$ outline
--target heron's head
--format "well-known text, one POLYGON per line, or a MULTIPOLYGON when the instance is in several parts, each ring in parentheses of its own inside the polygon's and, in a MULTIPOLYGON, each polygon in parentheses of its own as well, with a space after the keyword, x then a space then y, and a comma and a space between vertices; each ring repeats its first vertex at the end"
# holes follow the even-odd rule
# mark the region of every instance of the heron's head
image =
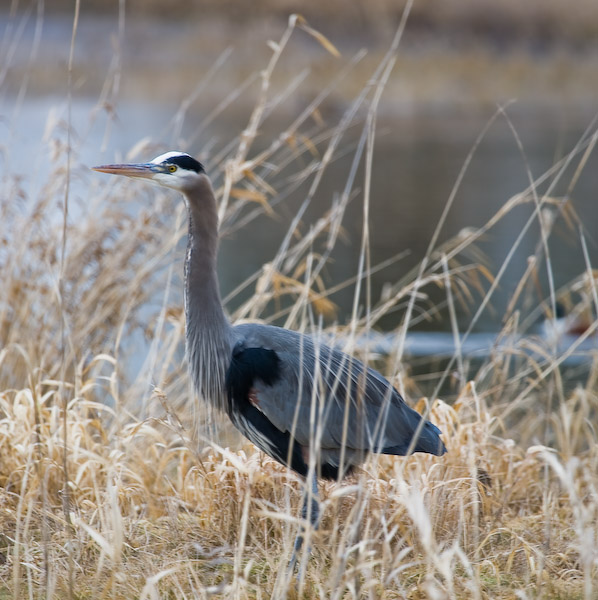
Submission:
POLYGON ((196 185, 205 177, 205 171, 202 164, 184 152, 169 152, 154 158, 151 162, 135 164, 115 164, 93 167, 93 170, 105 173, 121 175, 133 178, 145 179, 160 185, 184 192, 196 185))

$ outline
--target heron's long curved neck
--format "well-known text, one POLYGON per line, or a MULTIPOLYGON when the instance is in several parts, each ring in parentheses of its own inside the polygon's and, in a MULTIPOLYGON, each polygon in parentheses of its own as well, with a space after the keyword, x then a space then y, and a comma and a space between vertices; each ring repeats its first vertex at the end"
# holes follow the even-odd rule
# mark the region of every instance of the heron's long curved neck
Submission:
POLYGON ((224 410, 226 405, 225 390, 225 378, 232 351, 232 330, 222 306, 217 275, 218 228, 217 204, 210 184, 206 176, 194 190, 189 191, 186 195, 189 218, 189 228, 188 243, 185 267, 185 299, 187 354, 193 381, 202 398, 224 410))

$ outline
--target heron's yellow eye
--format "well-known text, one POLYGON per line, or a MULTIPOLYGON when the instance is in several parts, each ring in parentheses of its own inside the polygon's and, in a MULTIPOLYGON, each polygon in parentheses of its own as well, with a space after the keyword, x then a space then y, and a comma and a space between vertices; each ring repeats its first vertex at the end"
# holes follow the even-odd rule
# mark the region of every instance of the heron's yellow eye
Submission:
POLYGON ((168 168, 170 173, 173 173, 177 171, 177 166, 175 165, 169 165, 169 167, 168 168))

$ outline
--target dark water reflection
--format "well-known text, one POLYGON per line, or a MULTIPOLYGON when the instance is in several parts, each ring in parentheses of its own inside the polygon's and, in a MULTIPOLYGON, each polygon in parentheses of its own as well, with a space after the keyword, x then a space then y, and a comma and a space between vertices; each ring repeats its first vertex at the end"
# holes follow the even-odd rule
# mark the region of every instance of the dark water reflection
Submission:
MULTIPOLYGON (((375 265, 405 250, 410 251, 407 257, 371 276, 373 301, 378 299, 384 285, 395 282, 422 259, 455 183, 477 136, 486 123, 481 118, 455 119, 439 116, 419 121, 399 119, 381 126, 374 155, 370 209, 371 261, 375 265)), ((584 124, 564 130, 545 120, 536 120, 524 115, 518 119, 516 112, 513 119, 524 148, 524 157, 506 122, 498 120, 478 146, 457 192, 454 203, 439 237, 439 243, 450 239, 466 227, 480 228, 514 195, 529 186, 529 173, 538 178, 581 138, 584 124)), ((223 242, 221 252, 221 279, 224 292, 228 292, 274 254, 296 209, 305 197, 307 186, 303 186, 292 198, 278 220, 263 217, 223 242)), ((505 307, 540 241, 539 227, 534 223, 520 243, 487 310, 475 329, 497 330, 500 326, 505 307)), ((361 193, 349 206, 344 222, 347 239, 338 243, 326 272, 326 285, 334 285, 355 275, 358 266, 363 222, 363 197, 361 193)), ((561 217, 549 242, 553 273, 557 290, 585 270, 578 231, 569 229, 561 217)), ((533 206, 528 204, 515 208, 476 245, 487 255, 489 271, 496 274, 533 211, 533 206)), ((573 191, 573 205, 583 223, 593 264, 598 261, 598 213, 596 205, 597 172, 594 164, 584 170, 573 191)), ((306 223, 314 222, 331 204, 333 198, 342 191, 352 158, 348 156, 332 164, 323 180, 316 198, 305 218, 306 223)), ((341 323, 347 319, 353 303, 353 289, 349 287, 330 298, 340 307, 338 318, 341 323)), ((551 191, 551 197, 565 195, 578 158, 551 191)), ((403 313, 398 311, 383 319, 378 326, 388 330, 399 324, 403 313)), ((482 297, 475 292, 471 312, 461 310, 461 324, 465 328, 482 297)), ((546 269, 541 262, 539 279, 542 289, 535 289, 533 293, 548 296, 546 269)), ((425 329, 447 329, 448 323, 443 320, 420 325, 425 329)), ((446 299, 444 292, 434 286, 427 290, 436 301, 446 299)), ((363 177, 359 176, 355 188, 362 189, 363 177)), ((541 298, 536 296, 531 305, 536 306, 541 298)), ((547 184, 542 184, 539 193, 547 190, 547 184)))

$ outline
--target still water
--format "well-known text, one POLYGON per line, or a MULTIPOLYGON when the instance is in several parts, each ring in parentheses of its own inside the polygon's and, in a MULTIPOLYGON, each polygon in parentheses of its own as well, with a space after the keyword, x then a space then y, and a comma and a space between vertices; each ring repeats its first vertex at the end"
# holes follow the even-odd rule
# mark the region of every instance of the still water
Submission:
MULTIPOLYGON (((404 251, 404 258, 371 275, 373 301, 378 299, 385 285, 395 282, 422 259, 442 213, 476 139, 492 113, 474 116, 444 114, 386 117, 379 121, 372 166, 369 218, 371 265, 376 265, 404 251)), ((590 118, 564 124, 515 106, 509 113, 523 148, 523 154, 507 121, 498 117, 478 146, 455 194, 454 202, 439 238, 439 244, 458 234, 464 228, 480 228, 514 195, 523 191, 529 184, 530 175, 536 179, 547 171, 578 143, 590 118)), ((119 105, 117 122, 107 139, 102 116, 94 118, 94 100, 74 98, 71 118, 78 140, 78 158, 84 166, 108 162, 124 154, 158 124, 169 123, 169 107, 149 103, 119 105)), ((307 180, 276 212, 275 219, 265 214, 221 241, 220 278, 224 297, 274 256, 310 185, 307 180)), ((38 98, 3 110, 10 116, 10 127, 3 128, 1 143, 12 151, 5 153, 5 167, 9 173, 26 175, 31 180, 32 192, 43 183, 48 152, 48 123, 58 123, 66 117, 66 103, 60 99, 38 98)), ((354 184, 355 195, 343 220, 344 231, 323 274, 327 288, 354 277, 358 267, 363 225, 363 165, 354 184)), ((475 329, 493 331, 499 330, 505 307, 540 241, 539 227, 535 224, 519 243, 489 307, 475 329)), ((584 229, 592 265, 598 264, 598 211, 597 207, 598 171, 594 154, 576 181, 570 199, 584 229)), ((560 218, 548 243, 557 290, 585 270, 578 230, 571 228, 560 218)), ((485 254, 488 270, 496 275, 534 208, 529 204, 515 208, 476 245, 485 254)), ((353 153, 340 154, 327 170, 315 198, 303 220, 306 228, 324 214, 343 190, 353 158, 353 153)), ((191 151, 200 154, 237 134, 245 125, 244 120, 216 120, 191 151)), ((338 307, 336 318, 341 323, 347 320, 353 304, 353 289, 351 285, 330 298, 338 307)), ((562 197, 568 190, 580 159, 577 155, 550 192, 551 197, 562 197)), ((96 176, 85 174, 73 180, 73 192, 83 197, 96 176)), ((377 325, 385 331, 399 325, 402 313, 396 310, 377 325)), ((540 272, 538 296, 535 303, 548 296, 546 271, 540 272)), ((281 128, 262 131, 257 143, 266 147, 281 128)), ((441 320, 421 323, 423 329, 446 330, 449 324, 441 320)), ((359 125, 346 134, 346 148, 353 148, 360 131, 359 125)), ((461 306, 459 316, 463 329, 467 327, 471 312, 461 306)), ((190 126, 203 117, 199 112, 186 117, 190 126)), ((432 298, 446 298, 439 289, 431 289, 432 298)), ((475 291, 472 313, 482 297, 475 291)), ((230 306, 234 309, 244 298, 242 293, 230 306)), ((540 194, 550 186, 551 178, 538 189, 540 194)))

